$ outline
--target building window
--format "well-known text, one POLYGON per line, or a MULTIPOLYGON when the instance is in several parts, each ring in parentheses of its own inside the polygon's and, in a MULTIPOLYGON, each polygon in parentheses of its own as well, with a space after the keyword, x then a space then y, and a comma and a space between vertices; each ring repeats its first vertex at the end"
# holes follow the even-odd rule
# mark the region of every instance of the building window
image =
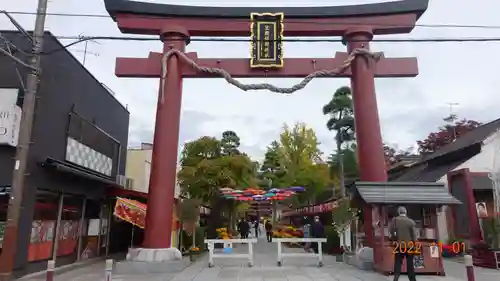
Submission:
POLYGON ((95 125, 89 121, 83 118, 75 113, 70 113, 68 131, 68 137, 72 138, 102 154, 113 159, 116 159, 119 151, 119 143, 95 125))
POLYGON ((75 113, 70 113, 69 117, 68 134, 68 140, 66 151, 66 160, 73 163, 98 172, 110 177, 115 177, 118 167, 120 144, 106 133, 92 123, 85 119, 75 113))
POLYGON ((28 261, 34 261, 50 259, 52 255, 55 233, 55 228, 58 216, 58 209, 60 197, 60 194, 39 190, 37 192, 32 223, 30 243, 28 249, 28 261))

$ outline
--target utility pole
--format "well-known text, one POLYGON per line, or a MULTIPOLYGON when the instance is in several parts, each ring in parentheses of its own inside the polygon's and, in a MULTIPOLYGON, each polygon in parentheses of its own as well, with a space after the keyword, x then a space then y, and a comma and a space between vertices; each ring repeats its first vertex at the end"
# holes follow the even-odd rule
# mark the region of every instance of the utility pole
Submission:
POLYGON ((23 197, 27 163, 31 141, 31 137, 37 91, 39 84, 39 80, 41 60, 40 56, 42 48, 48 0, 39 0, 38 3, 37 13, 33 35, 33 40, 32 55, 30 59, 30 64, 32 68, 27 76, 26 90, 24 94, 19 136, 19 140, 18 144, 13 172, 12 188, 9 202, 6 227, 2 248, 2 253, 0 257, 0 280, 12 280, 11 272, 14 266, 14 259, 17 249, 18 227, 23 197))

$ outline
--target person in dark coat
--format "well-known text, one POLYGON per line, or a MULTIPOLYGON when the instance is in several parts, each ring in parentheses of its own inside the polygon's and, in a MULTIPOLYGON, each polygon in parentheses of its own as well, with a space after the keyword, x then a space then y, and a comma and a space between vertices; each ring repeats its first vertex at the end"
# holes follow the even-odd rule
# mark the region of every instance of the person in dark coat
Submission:
POLYGON ((272 230, 273 226, 270 221, 266 221, 265 226, 267 240, 268 242, 272 242, 272 230))
POLYGON ((238 224, 238 230, 240 234, 241 239, 245 239, 249 237, 248 236, 250 229, 249 225, 243 218, 238 224))
POLYGON ((256 220, 253 224, 255 235, 256 238, 260 237, 259 236, 259 231, 260 231, 259 227, 260 223, 259 225, 259 220, 256 220))
MULTIPOLYGON (((311 236, 314 238, 325 238, 325 230, 323 225, 320 221, 318 216, 315 216, 314 221, 311 227, 311 236)), ((315 251, 313 252, 318 253, 318 243, 311 243, 311 248, 315 251)))
POLYGON ((414 244, 417 240, 416 233, 416 223, 411 218, 407 217, 407 211, 405 207, 402 206, 398 208, 398 216, 392 219, 390 227, 390 231, 391 239, 395 245, 402 245, 402 247, 397 247, 396 250, 394 264, 394 281, 398 281, 400 276, 403 259, 406 259, 407 274, 409 281, 416 281, 416 276, 413 262, 415 253, 407 253, 408 245, 414 244))

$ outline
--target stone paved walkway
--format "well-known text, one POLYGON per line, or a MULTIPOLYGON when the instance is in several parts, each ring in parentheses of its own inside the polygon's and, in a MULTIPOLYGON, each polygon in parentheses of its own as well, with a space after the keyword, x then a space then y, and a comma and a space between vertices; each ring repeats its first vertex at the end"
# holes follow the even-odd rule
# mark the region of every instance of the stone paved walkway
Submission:
MULTIPOLYGON (((393 277, 388 277, 372 272, 362 271, 345 264, 337 262, 333 256, 324 256, 324 267, 317 268, 317 260, 306 258, 285 258, 282 267, 276 267, 276 254, 277 248, 275 243, 268 243, 264 240, 259 240, 255 248, 255 267, 249 268, 244 260, 231 258, 214 260, 215 265, 212 269, 207 267, 208 257, 203 257, 180 273, 174 274, 150 275, 113 275, 113 281, 238 281, 369 281, 390 281, 393 277)), ((104 266, 102 262, 90 266, 61 274, 56 276, 55 281, 103 281, 104 266)), ((453 261, 445 261, 447 277, 429 276, 417 276, 417 281, 466 281, 464 265, 453 261)), ((500 280, 500 271, 480 268, 476 268, 476 281, 487 281, 500 280)), ((43 276, 32 278, 24 278, 21 280, 32 281, 38 281, 45 280, 43 276)), ((240 246, 233 250, 237 252, 247 250, 247 246, 240 246)), ((284 251, 302 252, 302 249, 287 249, 284 251)), ((400 280, 408 280, 406 276, 401 276, 400 280)))

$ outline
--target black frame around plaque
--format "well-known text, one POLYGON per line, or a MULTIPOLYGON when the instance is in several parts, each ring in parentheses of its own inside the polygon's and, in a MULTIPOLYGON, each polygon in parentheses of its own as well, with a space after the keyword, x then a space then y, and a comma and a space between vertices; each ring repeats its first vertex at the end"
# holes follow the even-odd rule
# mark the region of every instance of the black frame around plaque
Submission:
POLYGON ((251 13, 251 49, 250 68, 281 68, 284 66, 283 55, 283 51, 284 13, 251 13), (266 31, 270 31, 268 33, 270 38, 266 40, 266 31), (267 42, 270 44, 265 44, 267 42))

